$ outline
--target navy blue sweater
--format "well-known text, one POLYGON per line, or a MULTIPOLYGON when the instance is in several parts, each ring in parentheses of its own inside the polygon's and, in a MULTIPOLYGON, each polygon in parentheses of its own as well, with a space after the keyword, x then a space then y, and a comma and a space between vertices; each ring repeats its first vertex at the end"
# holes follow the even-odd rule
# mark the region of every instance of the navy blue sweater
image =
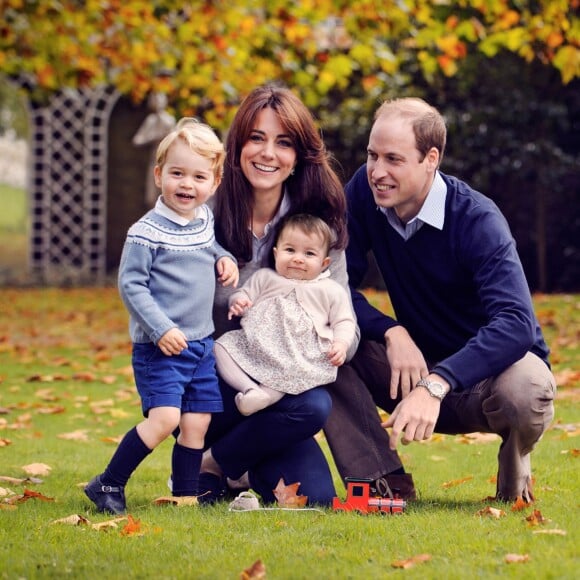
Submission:
POLYGON ((496 375, 531 351, 548 363, 548 349, 535 316, 530 293, 512 235, 506 220, 493 202, 458 179, 441 174, 447 186, 444 227, 441 231, 427 224, 423 225, 416 234, 406 241, 393 229, 374 201, 366 175, 366 167, 362 166, 346 186, 348 204, 349 244, 347 250, 347 264, 354 305, 363 338, 384 342, 384 331, 397 324, 404 326, 436 373, 448 380, 454 390, 469 388, 485 378, 496 375), (371 306, 363 295, 357 290, 368 268, 367 256, 369 251, 373 252, 394 308, 396 321, 371 306))

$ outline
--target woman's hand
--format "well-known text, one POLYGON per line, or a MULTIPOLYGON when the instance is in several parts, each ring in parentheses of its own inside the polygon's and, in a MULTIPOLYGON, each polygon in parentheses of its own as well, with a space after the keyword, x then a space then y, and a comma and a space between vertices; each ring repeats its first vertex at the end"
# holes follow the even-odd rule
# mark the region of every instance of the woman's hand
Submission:
POLYGON ((231 285, 236 288, 239 280, 239 270, 235 262, 230 257, 223 257, 218 260, 216 267, 218 276, 217 279, 223 286, 227 286, 231 285))

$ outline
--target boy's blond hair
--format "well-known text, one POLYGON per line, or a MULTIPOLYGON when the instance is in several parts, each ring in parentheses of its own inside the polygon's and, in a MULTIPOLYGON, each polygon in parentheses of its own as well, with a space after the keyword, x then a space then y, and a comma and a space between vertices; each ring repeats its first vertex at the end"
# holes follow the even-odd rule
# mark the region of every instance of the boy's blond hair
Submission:
POLYGON ((192 117, 184 117, 178 122, 176 126, 160 143, 157 149, 156 156, 156 165, 161 169, 166 161, 167 154, 171 146, 179 139, 183 140, 190 148, 194 152, 212 161, 212 168, 217 181, 221 180, 225 158, 225 150, 224 146, 213 130, 209 125, 200 122, 196 119, 192 117))

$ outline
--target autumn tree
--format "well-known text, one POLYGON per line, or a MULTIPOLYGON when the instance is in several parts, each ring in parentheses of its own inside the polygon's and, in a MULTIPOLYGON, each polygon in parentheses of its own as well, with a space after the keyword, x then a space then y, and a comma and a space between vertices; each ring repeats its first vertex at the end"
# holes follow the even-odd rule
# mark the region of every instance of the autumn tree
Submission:
POLYGON ((346 97, 362 92, 372 99, 389 88, 404 86, 411 69, 417 69, 427 80, 439 74, 454 76, 471 56, 480 52, 490 58, 501 50, 508 50, 527 62, 538 60, 557 69, 564 84, 580 75, 580 25, 576 14, 579 0, 438 0, 358 0, 248 0, 236 3, 219 0, 199 0, 191 2, 128 0, 0 0, 0 71, 17 80, 35 100, 65 88, 110 84, 139 103, 152 91, 166 92, 178 113, 200 115, 217 127, 226 127, 241 97, 256 85, 276 78, 297 89, 310 107, 317 108, 333 90, 346 97))

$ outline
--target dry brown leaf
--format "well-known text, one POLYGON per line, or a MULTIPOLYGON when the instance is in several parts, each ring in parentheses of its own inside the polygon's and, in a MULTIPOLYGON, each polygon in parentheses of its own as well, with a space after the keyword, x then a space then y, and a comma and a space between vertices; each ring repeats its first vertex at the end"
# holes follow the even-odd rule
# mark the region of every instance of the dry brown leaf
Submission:
POLYGON ((51 524, 62 524, 74 526, 83 525, 89 525, 90 521, 82 515, 76 514, 72 514, 72 515, 52 521, 51 524))
POLYGON ((50 474, 52 467, 46 464, 42 463, 34 463, 22 466, 23 471, 29 475, 39 475, 46 476, 50 474))
POLYGON ((572 456, 572 457, 576 457, 580 456, 580 449, 574 448, 573 449, 563 450, 562 449, 561 454, 568 454, 572 456))
POLYGON ((16 495, 13 491, 7 488, 1 487, 0 488, 0 497, 5 497, 9 496, 16 495))
POLYGON ((58 400, 58 397, 54 394, 54 390, 51 388, 47 388, 43 389, 39 389, 35 392, 35 396, 40 399, 47 402, 54 402, 58 400))
POLYGON ((193 506, 198 504, 198 500, 197 496, 182 496, 178 497, 174 496, 164 496, 155 499, 152 503, 155 505, 165 505, 170 504, 175 505, 179 507, 188 506, 193 506))
POLYGON ((36 414, 47 415, 61 414, 65 412, 66 412, 66 408, 63 406, 54 406, 50 407, 40 407, 36 409, 36 414))
POLYGON ((565 530, 557 529, 543 529, 541 530, 535 530, 531 533, 536 534, 558 535, 564 536, 568 534, 565 530))
POLYGON ((143 532, 141 528, 141 520, 134 519, 132 515, 128 514, 127 519, 128 521, 121 531, 121 535, 127 536, 132 535, 143 535, 143 532))
POLYGON ((79 429, 79 430, 67 433, 62 433, 57 435, 58 438, 66 440, 83 441, 88 441, 89 439, 87 434, 88 430, 86 429, 79 429))
POLYGON ((504 561, 509 564, 516 563, 525 563, 529 561, 531 557, 527 554, 519 554, 509 553, 511 554, 507 554, 504 558, 504 561))
POLYGON ((0 447, 4 447, 8 446, 12 444, 12 441, 6 438, 0 438, 0 447))
POLYGON ((468 476, 461 478, 442 483, 442 487, 447 489, 448 488, 454 487, 464 483, 473 479, 473 476, 468 476))
POLYGON ((432 556, 429 554, 419 554, 406 559, 392 562, 391 565, 393 568, 408 569, 413 567, 417 564, 420 564, 431 560, 432 556))
POLYGON ((544 524, 551 521, 543 516, 539 509, 535 509, 530 515, 525 518, 529 526, 532 527, 544 524))
POLYGON ((476 512, 476 515, 481 516, 487 516, 498 519, 502 517, 506 516, 506 512, 504 510, 488 506, 483 509, 476 512))
POLYGON ((120 522, 127 521, 127 516, 120 516, 113 519, 91 524, 91 528, 98 531, 107 531, 110 529, 117 529, 120 522))
POLYGON ((240 576, 240 580, 262 580, 266 578, 266 568, 263 562, 259 558, 248 568, 243 571, 240 576))
POLYGON ((286 508, 293 508, 302 507, 306 505, 308 498, 307 496, 300 496, 296 494, 300 485, 300 481, 292 484, 286 485, 282 477, 273 491, 273 492, 279 506, 286 508))
POLYGON ((512 505, 511 507, 511 511, 521 511, 528 508, 530 504, 524 500, 520 495, 512 505))
POLYGON ((31 499, 37 499, 48 502, 52 502, 55 501, 54 498, 49 497, 34 491, 26 489, 25 488, 23 494, 19 495, 15 495, 8 498, 5 498, 5 502, 10 504, 23 503, 31 499))
POLYGON ((96 376, 95 374, 91 372, 86 371, 84 372, 80 372, 73 374, 72 379, 78 381, 91 382, 96 381, 96 376))
POLYGON ((465 434, 458 438, 457 437, 457 442, 469 444, 476 443, 487 443, 496 442, 500 440, 499 435, 492 433, 473 432, 471 433, 465 434))
POLYGON ((0 481, 16 485, 27 484, 39 484, 43 483, 43 480, 36 478, 32 477, 22 478, 17 478, 6 476, 0 476, 0 481))

